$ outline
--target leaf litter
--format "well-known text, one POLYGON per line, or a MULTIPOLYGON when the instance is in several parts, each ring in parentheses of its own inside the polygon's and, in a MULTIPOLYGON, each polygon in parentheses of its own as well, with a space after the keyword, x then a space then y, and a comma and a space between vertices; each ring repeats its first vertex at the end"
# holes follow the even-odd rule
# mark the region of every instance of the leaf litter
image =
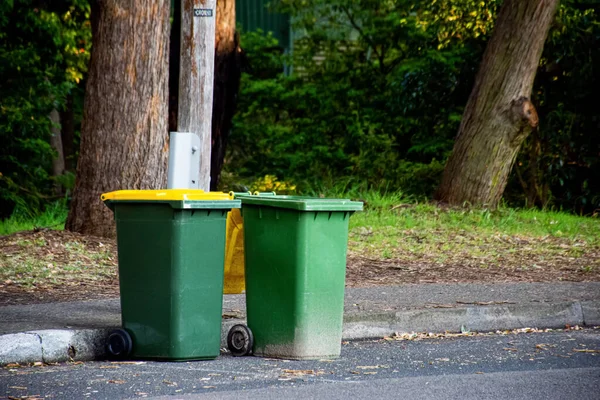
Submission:
MULTIPOLYGON (((467 331, 459 333, 446 332, 442 333, 424 332, 396 332, 390 336, 386 336, 381 340, 388 341, 417 341, 429 339, 440 339, 461 337, 484 336, 504 336, 528 333, 543 333, 561 331, 561 329, 542 329, 525 327, 527 328, 521 328, 509 330, 498 330, 494 332, 477 332, 467 331)), ((583 330, 579 325, 571 326, 567 325, 564 330, 583 330)), ((507 351, 518 351, 514 348, 503 348, 507 351)), ((538 348, 543 349, 543 347, 549 345, 539 344, 538 348)))

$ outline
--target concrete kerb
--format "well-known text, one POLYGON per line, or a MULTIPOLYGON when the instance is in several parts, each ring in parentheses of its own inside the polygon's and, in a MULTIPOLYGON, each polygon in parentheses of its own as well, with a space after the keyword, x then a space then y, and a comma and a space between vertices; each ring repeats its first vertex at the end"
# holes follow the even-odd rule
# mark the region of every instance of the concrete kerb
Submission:
MULTIPOLYGON (((423 332, 448 332, 455 333, 465 330, 475 332, 487 332, 499 330, 527 328, 560 328, 566 325, 585 325, 584 308, 579 302, 564 302, 564 303, 508 305, 504 306, 472 306, 457 308, 427 309, 411 310, 373 314, 366 317, 359 314, 347 316, 344 323, 344 339, 356 339, 380 337, 392 335, 396 333, 423 332)), ((600 315, 599 302, 591 302, 585 306, 585 310, 589 311, 592 315, 587 325, 594 325, 600 315)))
POLYGON ((84 329, 80 330, 58 329, 48 329, 46 330, 31 331, 20 333, 0 335, 0 365, 15 363, 19 364, 40 362, 51 363, 69 361, 88 361, 105 357, 105 342, 109 329, 84 329))
MULTIPOLYGON (((377 338, 399 333, 422 332, 459 332, 464 329, 474 332, 486 332, 500 330, 524 328, 561 328, 567 325, 593 326, 600 325, 600 301, 574 302, 507 305, 472 306, 451 308, 434 308, 372 313, 357 313, 347 314, 344 319, 343 340, 377 338)), ((87 361, 106 358, 105 341, 111 329, 85 329, 77 330, 50 329, 2 335, 0 337, 0 365, 15 363, 23 364, 41 362, 87 361)), ((226 338, 230 328, 236 324, 245 323, 245 319, 229 318, 223 320, 221 335, 221 346, 226 349, 226 338)))
POLYGON ((581 303, 582 312, 584 317, 584 324, 587 326, 600 326, 600 302, 586 301, 581 303))

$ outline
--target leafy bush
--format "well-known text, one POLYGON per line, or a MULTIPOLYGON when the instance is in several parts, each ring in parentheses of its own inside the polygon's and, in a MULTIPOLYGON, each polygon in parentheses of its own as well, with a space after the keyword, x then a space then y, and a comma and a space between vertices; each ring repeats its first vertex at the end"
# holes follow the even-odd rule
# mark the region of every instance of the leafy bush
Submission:
POLYGON ((246 53, 250 68, 243 76, 237 114, 235 118, 227 163, 228 170, 242 177, 253 177, 271 174, 298 182, 300 190, 348 176, 371 187, 391 185, 416 195, 430 195, 437 185, 443 163, 451 148, 472 83, 473 76, 492 22, 494 4, 483 7, 479 2, 441 2, 431 5, 419 5, 406 1, 385 2, 375 1, 356 2, 312 0, 299 3, 292 1, 278 1, 280 11, 291 13, 297 33, 292 56, 287 57, 276 51, 277 41, 271 36, 249 31, 242 35, 242 47, 246 53), (284 62, 292 66, 293 73, 287 77, 283 72, 284 62))
POLYGON ((86 68, 91 42, 91 34, 89 24, 89 6, 86 0, 73 0, 47 3, 28 0, 11 0, 0 3, 0 114, 0 141, 3 143, 0 158, 0 218, 7 217, 17 204, 26 204, 33 210, 41 209, 47 202, 52 200, 52 189, 55 182, 51 176, 51 167, 55 153, 50 145, 51 127, 50 113, 53 109, 60 110, 64 108, 67 94, 73 91, 82 79, 86 68))
MULTIPOLYGON (((486 2, 446 0, 431 2, 361 0, 353 2, 338 0, 280 0, 273 2, 278 10, 291 15, 295 32, 293 55, 282 55, 273 36, 255 32, 242 33, 242 42, 250 67, 243 75, 238 112, 235 118, 226 167, 229 172, 247 181, 270 174, 297 182, 300 192, 346 180, 373 188, 387 187, 400 190, 409 195, 430 196, 437 187, 445 161, 450 151, 488 38, 491 33, 499 1, 486 2), (292 75, 283 74, 284 63, 292 68, 292 75)), ((597 132, 600 127, 594 98, 600 90, 596 65, 600 63, 597 6, 568 1, 562 2, 545 47, 534 89, 533 100, 540 115, 541 124, 524 145, 505 196, 508 202, 515 205, 553 206, 588 213, 600 207, 600 187, 598 175, 600 154, 597 132)))

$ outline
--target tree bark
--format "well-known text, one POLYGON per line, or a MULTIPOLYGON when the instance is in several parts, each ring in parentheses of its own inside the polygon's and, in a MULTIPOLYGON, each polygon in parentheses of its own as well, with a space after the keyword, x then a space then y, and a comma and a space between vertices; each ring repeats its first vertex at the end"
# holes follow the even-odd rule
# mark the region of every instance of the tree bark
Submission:
POLYGON ((454 148, 445 168, 440 187, 435 196, 438 200, 452 204, 466 204, 496 207, 501 199, 511 170, 521 145, 532 129, 538 126, 538 115, 529 98, 545 40, 557 9, 558 0, 505 0, 499 12, 494 33, 488 44, 472 91, 464 112, 454 148))
POLYGON ((214 87, 213 96, 212 131, 211 174, 211 190, 217 190, 224 161, 227 142, 232 125, 232 121, 235 113, 241 75, 241 66, 239 40, 239 36, 236 31, 235 0, 218 0, 217 5, 216 38, 215 43, 214 87))
MULTIPOLYGON (((55 109, 53 109, 50 114, 50 119, 52 123, 50 144, 57 154, 55 158, 54 157, 52 163, 53 177, 55 178, 64 174, 65 170, 65 159, 63 151, 63 146, 61 134, 61 124, 59 112, 55 109)), ((57 181, 54 182, 54 192, 57 196, 61 196, 63 193, 61 184, 57 181)))
POLYGON ((115 232, 112 213, 100 200, 101 193, 122 189, 155 189, 166 187, 168 147, 167 124, 169 12, 170 0, 143 0, 133 1, 97 0, 92 3, 92 21, 93 45, 86 91, 76 183, 66 228, 72 231, 101 236, 113 236, 115 232))

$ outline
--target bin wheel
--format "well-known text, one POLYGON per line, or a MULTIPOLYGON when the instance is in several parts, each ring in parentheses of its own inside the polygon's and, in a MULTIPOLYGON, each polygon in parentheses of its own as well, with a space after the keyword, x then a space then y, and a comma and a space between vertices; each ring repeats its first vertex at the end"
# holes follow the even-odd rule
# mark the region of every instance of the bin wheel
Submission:
POLYGON ((232 327, 228 332, 227 341, 228 348, 232 354, 234 356, 238 357, 250 355, 252 352, 253 343, 254 339, 251 330, 246 326, 241 324, 237 324, 232 327))
POLYGON ((130 334, 126 330, 122 329, 118 329, 111 332, 108 337, 107 344, 107 351, 109 355, 113 358, 119 359, 123 359, 130 355, 132 351, 133 343, 130 334))

